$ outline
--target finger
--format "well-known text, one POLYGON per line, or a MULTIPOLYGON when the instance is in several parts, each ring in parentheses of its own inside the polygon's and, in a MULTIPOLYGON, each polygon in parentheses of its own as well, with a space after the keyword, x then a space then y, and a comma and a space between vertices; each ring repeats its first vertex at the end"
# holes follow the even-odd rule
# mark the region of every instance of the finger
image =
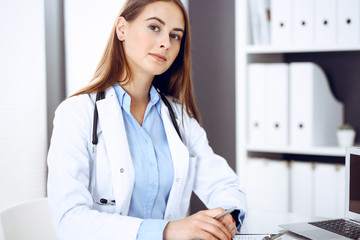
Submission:
POLYGON ((225 211, 224 209, 219 207, 219 208, 210 209, 208 210, 200 211, 201 213, 213 218, 214 218, 218 215, 225 211))
POLYGON ((199 239, 204 239, 209 240, 207 239, 212 240, 217 240, 220 238, 217 238, 210 233, 206 231, 202 231, 199 235, 199 237, 198 235, 199 239))
POLYGON ((231 235, 224 233, 228 231, 223 231, 223 229, 222 229, 217 226, 212 224, 206 223, 207 224, 203 226, 202 230, 206 232, 216 239, 231 239, 231 235))
MULTIPOLYGON (((229 239, 233 236, 231 231, 228 227, 229 224, 225 224, 224 222, 219 220, 215 220, 214 218, 205 218, 207 219, 203 219, 209 224, 213 226, 216 226, 216 232, 219 232, 219 234, 223 234, 226 235, 227 238, 225 239, 229 239)), ((224 238, 219 238, 222 239, 224 238)))
POLYGON ((235 221, 232 217, 231 214, 230 216, 226 216, 222 219, 221 220, 228 230, 232 235, 233 237, 235 233, 236 235, 237 230, 235 221))

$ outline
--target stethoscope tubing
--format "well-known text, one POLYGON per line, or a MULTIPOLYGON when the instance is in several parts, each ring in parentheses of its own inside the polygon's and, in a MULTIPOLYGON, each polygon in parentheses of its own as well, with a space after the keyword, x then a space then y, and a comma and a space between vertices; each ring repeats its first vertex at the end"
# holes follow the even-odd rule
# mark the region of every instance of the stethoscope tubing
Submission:
MULTIPOLYGON (((94 196, 95 183, 97 162, 97 151, 98 137, 97 133, 98 117, 98 112, 96 102, 105 98, 105 93, 106 92, 102 91, 96 94, 96 98, 95 103, 93 121, 92 143, 93 165, 92 172, 90 180, 90 193, 94 202, 97 204, 102 205, 116 205, 116 204, 115 200, 110 200, 105 198, 101 198, 98 200, 95 199, 94 196)), ((177 132, 180 139, 182 140, 182 137, 181 137, 179 128, 176 121, 176 117, 174 112, 170 104, 164 95, 157 89, 160 95, 162 100, 166 106, 168 108, 171 120, 177 132)))

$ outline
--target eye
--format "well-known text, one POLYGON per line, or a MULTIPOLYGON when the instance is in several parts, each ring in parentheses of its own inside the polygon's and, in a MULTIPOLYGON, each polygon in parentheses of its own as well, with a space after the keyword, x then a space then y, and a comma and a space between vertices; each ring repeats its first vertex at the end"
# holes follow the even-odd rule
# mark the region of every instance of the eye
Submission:
POLYGON ((150 25, 149 28, 154 31, 156 32, 160 31, 160 28, 156 25, 150 25))
POLYGON ((181 36, 180 35, 171 33, 170 36, 172 38, 175 40, 181 40, 181 36))

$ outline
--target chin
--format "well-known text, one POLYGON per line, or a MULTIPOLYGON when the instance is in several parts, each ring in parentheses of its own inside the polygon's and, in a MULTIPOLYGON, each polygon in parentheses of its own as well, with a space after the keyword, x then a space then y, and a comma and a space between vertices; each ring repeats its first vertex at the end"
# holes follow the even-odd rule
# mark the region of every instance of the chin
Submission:
POLYGON ((161 69, 154 69, 153 71, 149 71, 150 74, 155 75, 160 75, 167 71, 169 68, 163 68, 161 69))

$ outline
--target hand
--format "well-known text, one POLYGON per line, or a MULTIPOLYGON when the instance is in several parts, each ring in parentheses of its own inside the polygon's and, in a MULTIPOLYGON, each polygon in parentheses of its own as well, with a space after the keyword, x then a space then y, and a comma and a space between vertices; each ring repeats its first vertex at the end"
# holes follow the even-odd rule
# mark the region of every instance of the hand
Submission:
POLYGON ((235 222, 230 214, 228 214, 218 220, 213 219, 218 214, 225 210, 221 208, 216 208, 214 209, 200 211, 188 217, 178 221, 173 221, 168 223, 164 230, 164 240, 186 240, 190 239, 217 240, 227 240, 231 239, 235 235, 237 230, 236 227, 235 222))

